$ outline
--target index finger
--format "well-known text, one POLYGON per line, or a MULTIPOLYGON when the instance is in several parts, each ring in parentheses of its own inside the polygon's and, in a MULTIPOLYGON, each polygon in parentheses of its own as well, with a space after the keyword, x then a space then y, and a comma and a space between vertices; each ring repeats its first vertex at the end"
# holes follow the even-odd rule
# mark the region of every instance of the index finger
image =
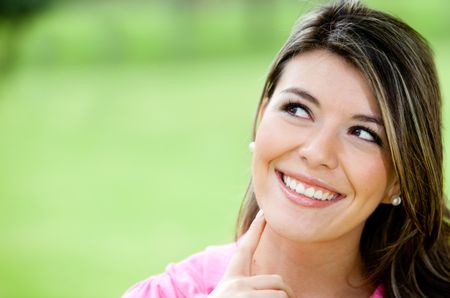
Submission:
POLYGON ((252 259, 260 240, 263 231, 266 223, 263 212, 262 210, 259 210, 248 230, 244 235, 240 241, 237 249, 231 259, 225 276, 249 276, 251 271, 252 259))

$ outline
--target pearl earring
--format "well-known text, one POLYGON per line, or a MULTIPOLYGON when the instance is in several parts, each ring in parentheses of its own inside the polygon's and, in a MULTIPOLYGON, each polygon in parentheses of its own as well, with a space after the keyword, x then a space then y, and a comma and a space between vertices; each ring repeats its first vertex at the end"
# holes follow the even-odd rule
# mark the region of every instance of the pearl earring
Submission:
POLYGON ((249 145, 249 150, 252 154, 254 152, 255 146, 255 142, 251 142, 249 145))
POLYGON ((391 204, 394 206, 399 206, 401 204, 402 200, 400 196, 393 196, 391 199, 391 204))

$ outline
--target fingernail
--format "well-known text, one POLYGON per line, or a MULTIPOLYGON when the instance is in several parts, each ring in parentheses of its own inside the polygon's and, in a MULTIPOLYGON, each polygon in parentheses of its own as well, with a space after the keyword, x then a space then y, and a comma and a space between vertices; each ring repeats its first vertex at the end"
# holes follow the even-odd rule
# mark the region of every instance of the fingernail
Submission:
POLYGON ((255 218, 256 219, 262 217, 264 214, 263 210, 261 208, 256 215, 255 218))

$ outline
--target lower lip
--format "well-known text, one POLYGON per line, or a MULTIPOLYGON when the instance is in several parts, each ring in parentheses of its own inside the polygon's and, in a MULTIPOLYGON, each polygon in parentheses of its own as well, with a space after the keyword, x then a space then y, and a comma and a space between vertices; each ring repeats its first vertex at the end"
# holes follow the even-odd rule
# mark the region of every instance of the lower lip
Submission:
POLYGON ((283 181, 282 177, 283 175, 282 173, 277 171, 276 173, 280 186, 281 189, 287 198, 288 199, 292 202, 298 205, 305 207, 310 207, 317 208, 326 207, 336 203, 340 201, 344 197, 340 196, 335 199, 322 201, 320 200, 313 199, 298 193, 294 191, 287 187, 283 181))

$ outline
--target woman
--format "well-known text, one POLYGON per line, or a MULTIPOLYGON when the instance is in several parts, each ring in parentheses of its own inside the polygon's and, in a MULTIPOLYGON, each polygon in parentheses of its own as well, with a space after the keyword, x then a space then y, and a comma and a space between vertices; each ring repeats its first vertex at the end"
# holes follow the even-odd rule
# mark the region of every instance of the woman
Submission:
POLYGON ((276 57, 266 81, 256 116, 254 130, 252 180, 240 212, 236 244, 210 248, 178 264, 169 266, 166 273, 136 284, 123 297, 420 297, 448 297, 450 290, 449 235, 449 215, 443 193, 440 91, 431 52, 425 40, 409 26, 391 16, 367 8, 356 1, 342 1, 320 8, 301 19, 276 57))

